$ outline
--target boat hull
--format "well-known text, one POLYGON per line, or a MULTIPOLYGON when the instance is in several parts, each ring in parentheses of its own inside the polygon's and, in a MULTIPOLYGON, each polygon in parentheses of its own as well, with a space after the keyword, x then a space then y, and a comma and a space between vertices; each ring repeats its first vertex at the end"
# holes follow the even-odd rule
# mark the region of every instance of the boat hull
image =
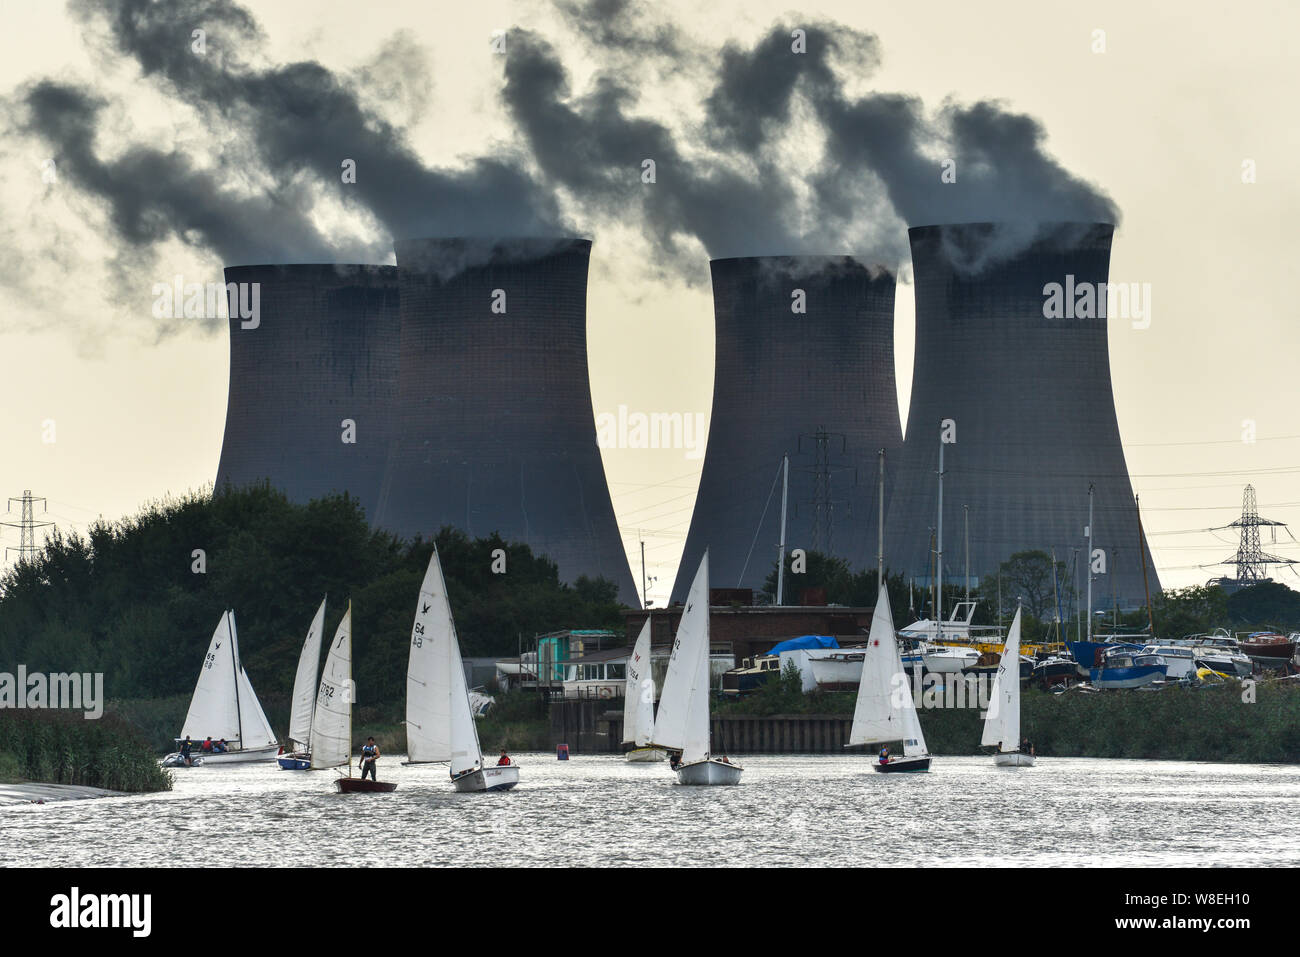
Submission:
POLYGON ((890 758, 888 762, 883 764, 877 761, 872 764, 873 770, 882 773, 927 772, 930 768, 931 758, 928 754, 923 756, 890 758))
POLYGON ((855 654, 851 652, 826 650, 819 654, 811 651, 807 654, 807 660, 815 683, 821 690, 840 690, 855 689, 860 685, 863 662, 863 655, 860 651, 855 654))
MULTIPOLYGON (((192 757, 203 758, 203 765, 246 763, 270 760, 277 757, 280 751, 280 745, 271 745, 261 748, 237 751, 217 752, 192 752, 192 757)), ((178 756, 179 752, 168 756, 163 761, 168 761, 178 756)))
POLYGON ((455 790, 459 792, 478 792, 503 791, 511 789, 519 783, 519 768, 515 764, 506 766, 489 766, 481 768, 453 780, 455 790))
POLYGON ((1034 755, 1017 752, 1000 752, 994 755, 994 762, 997 767, 1034 767, 1035 759, 1034 755))
POLYGON ((1093 686, 1100 689, 1131 689, 1145 686, 1166 676, 1166 666, 1142 665, 1138 666, 1103 669, 1097 668, 1090 669, 1090 679, 1093 686))
POLYGON ((167 768, 186 768, 201 767, 205 760, 200 756, 191 755, 191 764, 186 764, 178 752, 168 755, 159 762, 161 766, 167 768))
POLYGON ((705 760, 679 766, 677 770, 678 784, 691 786, 738 785, 743 768, 736 764, 722 761, 718 759, 709 758, 705 760))
POLYGON ((644 748, 636 748, 625 753, 625 760, 630 763, 641 763, 660 762, 666 759, 666 753, 661 749, 650 747, 644 748))
POLYGON ((310 755, 285 755, 277 758, 277 762, 280 769, 285 770, 303 771, 311 769, 310 755))
POLYGON ((397 783, 356 778, 338 778, 336 783, 338 791, 345 794, 352 793, 388 793, 397 790, 397 783))

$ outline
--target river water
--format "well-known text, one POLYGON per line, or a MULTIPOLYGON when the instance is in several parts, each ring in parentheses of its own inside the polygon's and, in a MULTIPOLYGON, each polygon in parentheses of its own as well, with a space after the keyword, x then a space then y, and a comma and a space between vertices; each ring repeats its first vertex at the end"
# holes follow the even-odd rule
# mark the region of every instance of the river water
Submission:
POLYGON ((666 764, 629 764, 616 756, 576 756, 562 763, 552 754, 520 754, 521 784, 511 793, 455 794, 441 765, 405 767, 386 755, 379 776, 400 784, 393 794, 340 796, 333 791, 334 772, 284 772, 271 763, 176 770, 174 790, 164 794, 0 807, 0 865, 131 866, 400 865, 720 865, 1030 865, 1037 866, 1300 865, 1300 828, 1291 810, 1300 804, 1300 767, 1042 757, 1033 769, 994 768, 991 757, 937 757, 928 775, 873 774, 866 756, 754 756, 740 759, 747 770, 739 787, 678 787, 666 764))

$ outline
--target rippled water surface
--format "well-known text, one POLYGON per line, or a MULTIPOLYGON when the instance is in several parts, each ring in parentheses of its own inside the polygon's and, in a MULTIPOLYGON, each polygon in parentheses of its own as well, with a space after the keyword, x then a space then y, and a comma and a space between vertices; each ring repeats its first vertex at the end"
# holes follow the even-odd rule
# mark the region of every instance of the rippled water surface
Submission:
POLYGON ((271 763, 177 770, 172 793, 0 808, 0 865, 235 865, 879 865, 1300 865, 1300 831, 1290 810, 1300 804, 1300 767, 1045 758, 1033 769, 995 769, 990 758, 937 758, 929 775, 874 774, 863 756, 751 756, 739 787, 679 787, 665 764, 628 764, 618 756, 577 756, 564 763, 547 754, 519 755, 522 782, 512 793, 456 794, 442 766, 401 767, 395 757, 381 762, 381 778, 399 782, 398 791, 384 795, 337 795, 332 772, 284 772, 271 763))

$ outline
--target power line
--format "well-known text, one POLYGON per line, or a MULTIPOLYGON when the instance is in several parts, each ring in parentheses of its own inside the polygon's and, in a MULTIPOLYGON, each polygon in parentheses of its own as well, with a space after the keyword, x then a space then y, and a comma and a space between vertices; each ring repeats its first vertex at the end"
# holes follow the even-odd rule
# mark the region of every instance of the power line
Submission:
POLYGON ((18 548, 5 548, 6 561, 10 551, 17 551, 19 555, 19 562, 33 560, 37 550, 35 542, 35 528, 51 526, 52 522, 37 522, 34 518, 34 503, 41 502, 43 512, 48 511, 48 503, 44 497, 33 497, 31 490, 24 490, 22 497, 12 497, 8 499, 6 511, 10 512, 13 502, 21 502, 21 522, 5 522, 0 524, 9 527, 18 528, 20 532, 20 543, 18 548))

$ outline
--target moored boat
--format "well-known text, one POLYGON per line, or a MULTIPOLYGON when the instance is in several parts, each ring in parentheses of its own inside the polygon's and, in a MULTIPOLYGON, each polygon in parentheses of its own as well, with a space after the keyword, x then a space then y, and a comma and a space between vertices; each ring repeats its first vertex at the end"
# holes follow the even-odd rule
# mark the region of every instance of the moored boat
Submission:
POLYGON ((1284 636, 1275 632, 1255 632, 1238 639, 1240 651, 1265 667, 1281 667, 1289 663, 1296 653, 1297 647, 1295 636, 1284 636))
POLYGON ((1168 667, 1158 655, 1144 654, 1123 648, 1112 650, 1103 657, 1099 666, 1090 669, 1090 680, 1093 686, 1102 689, 1129 689, 1142 687, 1165 677, 1168 667))

